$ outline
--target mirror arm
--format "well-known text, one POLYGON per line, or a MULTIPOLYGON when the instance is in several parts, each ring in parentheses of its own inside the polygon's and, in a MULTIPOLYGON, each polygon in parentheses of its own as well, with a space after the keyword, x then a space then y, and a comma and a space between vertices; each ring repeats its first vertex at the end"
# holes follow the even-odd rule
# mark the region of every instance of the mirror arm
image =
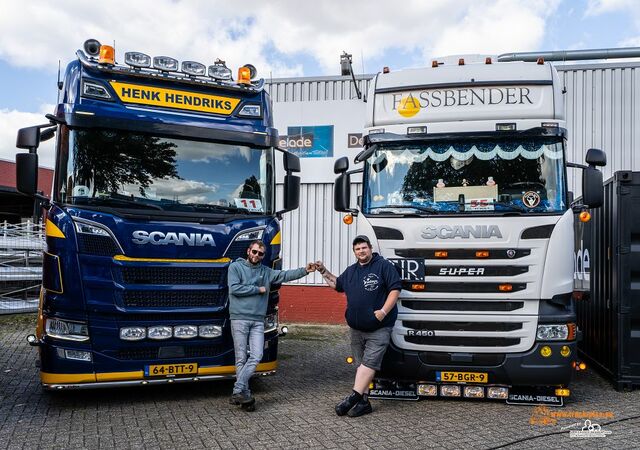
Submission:
POLYGON ((570 168, 574 168, 583 169, 583 170, 588 168, 589 166, 584 165, 576 163, 568 162, 567 161, 566 166, 570 168))
POLYGON ((35 193, 34 196, 36 200, 40 201, 42 208, 46 209, 46 210, 50 209, 51 205, 51 203, 49 199, 45 196, 39 193, 35 193))
POLYGON ((58 125, 62 124, 66 124, 66 120, 65 122, 64 118, 60 118, 52 114, 45 114, 45 117, 49 120, 51 124, 58 124, 58 125))
POLYGON ((346 175, 350 175, 358 173, 362 173, 364 172, 364 168, 360 167, 362 168, 360 168, 345 172, 346 175))

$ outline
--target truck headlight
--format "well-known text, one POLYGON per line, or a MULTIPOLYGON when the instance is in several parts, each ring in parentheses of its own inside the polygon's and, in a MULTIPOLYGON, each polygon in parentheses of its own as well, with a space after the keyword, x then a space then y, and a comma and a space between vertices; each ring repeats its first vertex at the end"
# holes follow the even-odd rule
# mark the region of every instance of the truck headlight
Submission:
POLYGON ((200 337, 207 338, 213 338, 218 337, 222 335, 222 327, 218 325, 200 325, 198 328, 198 333, 200 337))
POLYGON ((237 241, 249 241, 258 240, 262 239, 264 233, 264 229, 256 229, 258 230, 253 230, 238 234, 235 238, 234 240, 237 241))
POLYGON ((146 327, 124 327, 120 329, 120 339, 128 341, 136 341, 140 340, 145 339, 146 335, 146 327))
POLYGON ((149 339, 158 340, 162 340, 172 338, 173 330, 171 326, 153 326, 148 328, 147 334, 149 339))
POLYGON ((47 336, 58 339, 73 341, 89 341, 89 336, 88 327, 86 322, 75 322, 53 318, 46 318, 45 332, 47 336))
POLYGON ((174 326, 174 330, 173 334, 175 338, 186 339, 193 338, 198 336, 198 327, 194 325, 182 325, 178 326, 174 326))
POLYGON ((570 337, 569 324, 550 324, 548 325, 538 325, 537 332, 537 340, 543 341, 556 340, 568 340, 570 337))
POLYGON ((264 323, 264 332, 266 333, 271 332, 277 329, 279 322, 278 313, 276 310, 276 312, 272 314, 268 314, 265 318, 264 323))

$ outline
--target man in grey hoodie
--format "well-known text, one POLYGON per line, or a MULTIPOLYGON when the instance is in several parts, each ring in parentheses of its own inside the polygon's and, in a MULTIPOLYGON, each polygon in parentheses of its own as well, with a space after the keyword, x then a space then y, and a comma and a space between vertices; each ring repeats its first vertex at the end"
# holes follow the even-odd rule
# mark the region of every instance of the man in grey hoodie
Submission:
POLYGON ((316 270, 315 263, 309 263, 306 267, 285 271, 272 269, 262 264, 266 246, 261 240, 252 241, 247 250, 247 259, 239 258, 230 264, 228 272, 229 302, 232 335, 234 343, 236 372, 236 378, 231 399, 231 404, 252 405, 256 402, 249 388, 249 381, 262 357, 264 344, 264 321, 267 310, 270 289, 273 284, 279 284, 301 278, 316 270))

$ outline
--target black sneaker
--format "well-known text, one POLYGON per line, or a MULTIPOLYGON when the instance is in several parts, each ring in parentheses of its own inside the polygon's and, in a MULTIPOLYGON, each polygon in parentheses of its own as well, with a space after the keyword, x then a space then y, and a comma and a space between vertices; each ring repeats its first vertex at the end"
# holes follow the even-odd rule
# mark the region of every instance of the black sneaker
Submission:
POLYGON ((233 393, 229 400, 229 403, 233 405, 240 405, 244 397, 243 393, 233 393))
POLYGON ((349 417, 358 417, 367 414, 372 413, 372 407, 368 399, 363 398, 355 404, 347 413, 349 417))
POLYGON ((242 397, 239 403, 243 406, 253 404, 255 404, 255 399, 250 392, 243 392, 241 395, 242 397))
POLYGON ((352 393, 335 406, 335 411, 338 416, 344 416, 350 410, 362 399, 362 395, 354 391, 352 393))

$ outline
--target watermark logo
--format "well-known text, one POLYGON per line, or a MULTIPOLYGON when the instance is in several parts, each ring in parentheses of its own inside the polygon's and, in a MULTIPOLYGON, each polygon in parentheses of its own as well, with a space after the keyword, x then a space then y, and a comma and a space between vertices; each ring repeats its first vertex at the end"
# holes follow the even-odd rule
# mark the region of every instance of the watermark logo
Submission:
POLYGON ((589 419, 585 419, 584 424, 579 422, 575 424, 562 428, 566 429, 577 426, 578 427, 582 425, 581 430, 570 430, 570 438, 582 438, 605 437, 613 432, 609 430, 603 430, 599 424, 593 422, 589 419))
POLYGON ((570 437, 575 438, 605 437, 613 432, 607 430, 603 430, 600 424, 596 423, 593 419, 614 419, 614 413, 610 411, 585 411, 557 410, 551 409, 545 406, 538 406, 533 409, 529 422, 532 425, 550 426, 559 425, 559 421, 565 419, 578 419, 581 420, 561 427, 561 430, 570 430, 570 437))

